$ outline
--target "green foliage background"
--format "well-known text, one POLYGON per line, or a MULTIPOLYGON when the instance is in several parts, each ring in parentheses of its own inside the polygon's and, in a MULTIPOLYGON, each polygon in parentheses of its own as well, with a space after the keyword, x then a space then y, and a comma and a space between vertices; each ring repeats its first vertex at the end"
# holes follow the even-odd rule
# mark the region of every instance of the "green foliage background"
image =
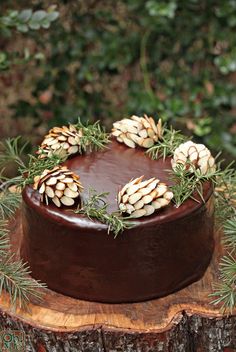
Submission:
MULTIPOLYGON (((120 0, 116 1, 104 0, 97 1, 93 0, 58 0, 57 5, 59 17, 46 32, 43 28, 29 33, 33 43, 28 49, 28 58, 34 58, 34 67, 31 66, 32 82, 31 90, 34 100, 21 100, 12 106, 12 114, 16 119, 33 118, 35 127, 45 123, 51 126, 74 121, 80 116, 84 120, 89 119, 93 121, 99 119, 110 127, 113 120, 122 118, 131 114, 147 113, 156 116, 161 116, 165 120, 194 135, 199 140, 216 150, 222 148, 235 158, 236 152, 236 38, 235 34, 236 20, 236 1, 232 0, 219 1, 215 0, 120 0), (33 56, 31 52, 33 46, 33 56)), ((29 8, 29 1, 2 0, 4 9, 12 8, 21 10, 29 8)), ((33 0, 30 6, 35 10, 48 7, 48 1, 33 0)), ((17 30, 25 32, 25 28, 18 24, 17 30)), ((7 41, 12 41, 14 37, 8 37, 7 41)), ((1 37, 6 34, 2 32, 1 37)))

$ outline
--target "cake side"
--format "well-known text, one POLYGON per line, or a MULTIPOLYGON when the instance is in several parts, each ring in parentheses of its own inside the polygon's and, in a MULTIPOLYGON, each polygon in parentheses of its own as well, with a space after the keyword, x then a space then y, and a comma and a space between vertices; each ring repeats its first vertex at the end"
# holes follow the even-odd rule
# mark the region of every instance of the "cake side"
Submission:
POLYGON ((24 203, 23 210, 23 224, 24 240, 21 252, 22 257, 29 263, 34 277, 47 283, 49 288, 58 292, 77 298, 94 301, 119 303, 140 301, 167 295, 196 280, 202 276, 210 261, 214 247, 213 230, 212 198, 210 198, 205 205, 185 217, 169 222, 159 223, 154 220, 145 226, 141 225, 129 230, 125 230, 123 234, 115 239, 107 233, 106 229, 75 226, 73 228, 62 222, 56 222, 47 217, 43 217, 33 208, 24 203))
MULTIPOLYGON (((21 251, 22 256, 30 265, 34 277, 47 283, 49 288, 67 295, 82 299, 105 302, 134 302, 164 296, 181 288, 201 277, 209 264, 214 247, 213 230, 212 187, 209 182, 205 182, 203 188, 203 194, 206 204, 189 199, 178 209, 172 204, 149 217, 138 219, 137 224, 133 229, 126 230, 114 240, 112 234, 107 235, 107 226, 74 213, 71 209, 58 208, 52 204, 48 206, 40 203, 39 194, 29 186, 23 191, 23 226, 24 238, 21 251)), ((149 158, 139 149, 130 149, 113 141, 105 151, 82 156, 77 156, 67 161, 66 165, 76 173, 80 174, 81 180, 86 189, 91 185, 99 192, 110 191, 109 197, 110 211, 117 210, 115 196, 120 186, 132 178, 143 174, 147 177, 155 176, 170 185, 168 169, 170 169, 170 159, 154 161, 149 158)))

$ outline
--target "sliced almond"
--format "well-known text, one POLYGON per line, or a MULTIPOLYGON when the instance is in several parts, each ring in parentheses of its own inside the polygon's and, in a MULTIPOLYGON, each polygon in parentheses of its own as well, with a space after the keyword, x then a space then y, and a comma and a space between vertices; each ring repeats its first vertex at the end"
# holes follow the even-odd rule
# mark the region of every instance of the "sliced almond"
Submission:
POLYGON ((52 199, 53 203, 58 207, 61 207, 61 205, 60 201, 58 197, 54 196, 52 199))
POLYGON ((167 186, 165 184, 159 183, 156 189, 158 194, 158 197, 161 197, 167 190, 167 186))
POLYGON ((144 129, 138 132, 139 136, 143 138, 147 138, 148 137, 148 133, 146 129, 144 129))
POLYGON ((154 144, 154 142, 152 138, 147 138, 143 141, 142 146, 145 148, 149 148, 153 146, 154 144))
POLYGON ((75 146, 72 146, 68 148, 68 153, 70 154, 74 154, 78 152, 79 148, 76 144, 75 146))
POLYGON ((68 139, 69 144, 71 144, 73 146, 77 145, 77 143, 75 139, 75 137, 70 136, 68 139))
POLYGON ((67 177, 66 177, 60 181, 64 182, 62 183, 73 183, 73 178, 67 177))
POLYGON ((78 186, 77 185, 76 183, 68 183, 67 186, 69 188, 73 191, 76 192, 78 191, 78 187, 80 188, 81 186, 80 182, 78 186))
POLYGON ((126 212, 126 205, 122 203, 119 204, 119 208, 122 212, 126 212))
POLYGON ((127 125, 127 132, 136 134, 138 131, 136 127, 131 125, 129 125, 131 126, 127 125))
POLYGON ((163 207, 169 204, 169 201, 167 199, 161 198, 157 198, 159 199, 155 199, 157 200, 155 201, 159 203, 161 207, 163 207))
POLYGON ((78 197, 79 193, 77 192, 72 191, 70 188, 66 188, 64 191, 64 195, 71 198, 75 198, 78 197))
POLYGON ((123 143, 123 139, 120 135, 118 138, 117 136, 117 141, 121 143, 123 143))
POLYGON ((51 149, 56 150, 60 148, 61 148, 61 144, 58 142, 50 146, 51 149))
POLYGON ((142 198, 142 194, 138 192, 137 192, 133 194, 129 197, 129 204, 132 204, 130 205, 137 203, 137 201, 138 201, 142 198))
POLYGON ((66 187, 65 183, 61 182, 58 182, 56 185, 56 189, 59 190, 64 190, 66 187))
POLYGON ((145 204, 151 203, 153 199, 151 195, 147 194, 149 195, 144 196, 142 199, 142 200, 144 203, 145 204))
POLYGON ((134 184, 129 187, 128 188, 126 191, 126 193, 130 196, 136 192, 137 192, 137 191, 140 187, 139 188, 139 184, 134 184))
POLYGON ((46 195, 51 198, 53 198, 55 194, 54 193, 53 188, 49 187, 51 186, 46 186, 45 191, 46 195))
POLYGON ((70 146, 69 143, 66 142, 61 145, 62 148, 67 150, 70 146))
POLYGON ((127 126, 128 127, 127 125, 121 123, 119 129, 124 133, 128 132, 127 126))
POLYGON ((125 144, 131 148, 135 148, 135 143, 131 140, 126 137, 124 137, 123 140, 125 144))
POLYGON ((166 192, 163 196, 164 198, 170 201, 173 197, 174 196, 172 192, 170 191, 166 192))
POLYGON ((144 201, 143 203, 142 199, 137 202, 138 203, 133 204, 134 208, 137 210, 143 208, 144 204, 144 201))
POLYGON ((57 182, 57 178, 56 177, 52 177, 50 178, 46 181, 46 185, 55 185, 57 182))
POLYGON ((49 205, 49 201, 47 195, 45 193, 45 199, 46 205, 49 205))
POLYGON ((148 187, 145 188, 141 188, 139 191, 143 196, 147 195, 153 190, 148 187))
POLYGON ((45 183, 42 183, 42 184, 39 189, 39 193, 42 194, 45 192, 45 187, 46 189, 45 183))
POLYGON ((124 194, 122 198, 122 202, 125 203, 127 203, 129 197, 128 194, 124 194))
POLYGON ((130 214, 134 211, 135 211, 135 209, 131 204, 127 204, 126 207, 126 211, 129 215, 130 214))
POLYGON ((147 130, 148 137, 152 138, 152 140, 155 136, 155 131, 154 133, 153 129, 149 128, 147 130))
POLYGON ((162 207, 160 202, 159 202, 156 200, 152 202, 151 205, 156 209, 160 209, 162 207))
POLYGON ((55 190, 55 195, 59 198, 61 198, 64 194, 63 190, 55 190))
POLYGON ((118 137, 122 132, 119 130, 117 130, 113 129, 112 131, 112 135, 116 137, 118 137))
POLYGON ((139 218, 140 217, 145 216, 146 212, 146 210, 144 209, 137 209, 139 210, 135 210, 131 215, 131 217, 135 218, 139 218))
POLYGON ((62 204, 63 204, 67 206, 72 206, 74 203, 74 199, 66 196, 63 196, 60 200, 62 204))
POLYGON ((58 136, 58 139, 57 137, 58 141, 62 141, 63 142, 67 140, 67 138, 65 136, 62 135, 58 136))
POLYGON ((152 205, 146 205, 145 204, 144 209, 146 212, 145 216, 148 216, 154 213, 155 209, 152 205))
POLYGON ((62 174, 58 176, 57 175, 57 180, 62 180, 66 178, 67 177, 63 174, 62 174))
POLYGON ((58 144, 59 144, 57 140, 58 139, 53 138, 52 139, 51 138, 49 142, 48 139, 46 144, 52 148, 53 145, 58 144))

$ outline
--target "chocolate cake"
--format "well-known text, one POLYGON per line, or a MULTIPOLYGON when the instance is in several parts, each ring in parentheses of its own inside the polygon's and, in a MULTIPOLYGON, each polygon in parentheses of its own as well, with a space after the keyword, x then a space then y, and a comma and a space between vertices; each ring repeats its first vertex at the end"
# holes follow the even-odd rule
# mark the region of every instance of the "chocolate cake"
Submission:
MULTIPOLYGON (((127 229, 115 238, 112 233, 107 234, 107 225, 73 212, 73 208, 57 207, 53 204, 46 205, 40 201, 40 194, 29 185, 23 190, 23 238, 21 250, 21 257, 29 263, 33 277, 46 283, 49 288, 65 295, 85 300, 114 303, 137 302, 164 296, 174 292, 201 278, 210 262, 214 247, 213 226, 212 186, 210 182, 203 182, 203 196, 205 203, 199 197, 197 201, 189 198, 178 208, 172 203, 149 216, 135 220, 136 224, 133 228, 127 229)), ((156 177, 170 186, 172 182, 168 170, 171 170, 171 158, 153 160, 140 148, 129 148, 113 139, 104 150, 72 156, 65 162, 66 166, 80 176, 80 180, 84 188, 81 197, 86 199, 90 186, 100 192, 108 192, 109 211, 117 211, 117 193, 121 186, 127 183, 131 179, 143 175, 147 178, 156 177)))

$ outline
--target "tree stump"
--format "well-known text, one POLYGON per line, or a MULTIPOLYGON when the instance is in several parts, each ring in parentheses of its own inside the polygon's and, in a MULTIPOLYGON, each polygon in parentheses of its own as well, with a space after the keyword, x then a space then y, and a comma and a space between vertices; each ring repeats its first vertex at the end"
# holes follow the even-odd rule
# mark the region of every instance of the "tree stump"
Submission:
MULTIPOLYGON (((13 333, 20 332, 22 339, 25 338, 25 351, 36 352, 57 352, 61 351, 72 352, 78 351, 91 352, 157 352, 210 352, 227 352, 236 351, 236 309, 231 316, 223 315, 218 307, 210 304, 209 294, 213 292, 213 285, 218 282, 217 274, 219 259, 222 254, 222 247, 220 243, 220 232, 216 232, 216 246, 214 256, 210 266, 202 279, 182 290, 163 298, 140 303, 126 304, 104 304, 73 299, 46 289, 42 301, 38 302, 34 301, 29 304, 29 312, 18 309, 14 311, 10 305, 9 298, 6 293, 1 296, 0 303, 0 317, 1 333, 13 333)), ((18 255, 22 235, 19 211, 12 224, 10 230, 13 249, 18 255)), ((1 351, 13 351, 2 347, 1 351)), ((23 342, 20 351, 24 352, 23 342)))

